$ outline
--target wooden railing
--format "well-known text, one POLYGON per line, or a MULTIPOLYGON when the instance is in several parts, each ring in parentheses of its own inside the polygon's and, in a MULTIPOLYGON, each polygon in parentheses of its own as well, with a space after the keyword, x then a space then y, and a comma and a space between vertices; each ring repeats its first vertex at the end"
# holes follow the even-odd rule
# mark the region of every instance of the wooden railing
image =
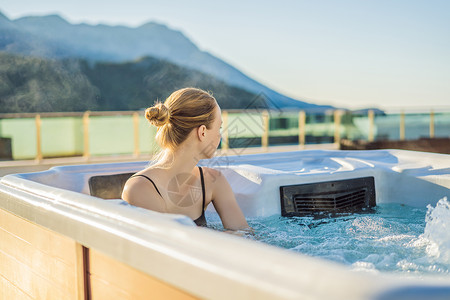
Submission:
MULTIPOLYGON (((131 121, 133 125, 133 140, 134 142, 132 155, 138 157, 141 155, 139 129, 139 118, 143 116, 143 111, 117 111, 95 112, 88 111, 84 112, 45 113, 28 113, 6 114, 0 114, 0 119, 30 118, 34 118, 36 130, 36 153, 35 160, 38 162, 42 161, 44 157, 42 149, 42 118, 69 117, 78 117, 82 119, 83 133, 83 152, 82 156, 86 159, 91 158, 90 139, 90 121, 92 116, 131 116, 131 121)), ((226 152, 230 147, 230 141, 229 126, 230 114, 237 114, 241 113, 252 114, 260 114, 262 122, 261 148, 267 151, 269 147, 269 129, 270 118, 272 111, 266 110, 250 110, 222 110, 222 117, 223 121, 222 140, 221 148, 226 152)), ((298 144, 301 150, 306 144, 306 124, 307 115, 305 111, 298 111, 298 144)), ((336 110, 332 112, 334 120, 334 143, 339 144, 341 140, 341 118, 345 112, 342 110, 336 110)), ((369 141, 373 141, 375 137, 375 112, 369 109, 367 116, 369 125, 367 139, 369 141)), ((400 114, 399 134, 400 140, 405 140, 405 114, 403 110, 400 114)), ((430 119, 429 128, 429 137, 435 137, 434 111, 429 112, 430 119)))

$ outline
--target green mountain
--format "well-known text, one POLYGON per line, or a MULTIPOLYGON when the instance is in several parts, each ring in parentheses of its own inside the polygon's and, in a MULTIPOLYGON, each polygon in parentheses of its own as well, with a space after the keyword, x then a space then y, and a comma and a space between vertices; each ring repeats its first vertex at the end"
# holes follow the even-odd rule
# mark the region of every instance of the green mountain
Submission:
POLYGON ((289 98, 263 85, 247 76, 234 67, 206 52, 202 51, 180 31, 173 30, 164 25, 151 22, 136 28, 117 26, 78 24, 72 24, 57 15, 24 17, 12 21, 0 13, 0 51, 51 58, 81 58, 91 62, 102 61, 122 62, 135 60, 141 57, 149 56, 168 61, 189 69, 193 69, 212 76, 229 84, 256 94, 264 94, 266 99, 266 106, 274 108, 297 108, 323 111, 331 106, 321 106, 289 98))
POLYGON ((90 83, 89 79, 83 74, 80 68, 80 64, 76 61, 67 60, 63 61, 53 60, 48 60, 40 58, 19 56, 0 52, 0 113, 21 112, 40 112, 63 111, 74 111, 95 110, 100 108, 95 97, 100 93, 98 89, 90 83))
POLYGON ((80 111, 91 110, 136 110, 145 108, 153 104, 155 100, 163 101, 172 92, 177 89, 190 86, 212 91, 222 108, 240 108, 248 106, 256 107, 258 102, 258 96, 242 89, 231 86, 211 76, 195 70, 184 68, 164 60, 148 57, 136 61, 122 63, 100 62, 93 63, 85 60, 75 59, 55 60, 15 55, 0 51, 0 113, 21 112, 80 111))

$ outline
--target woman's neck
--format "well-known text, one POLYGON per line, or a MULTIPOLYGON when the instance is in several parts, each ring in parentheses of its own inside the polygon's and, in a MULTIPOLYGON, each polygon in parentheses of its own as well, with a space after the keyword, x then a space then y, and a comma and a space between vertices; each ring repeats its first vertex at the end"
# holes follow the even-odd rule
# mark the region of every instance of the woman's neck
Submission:
POLYGON ((157 166, 165 167, 170 170, 171 173, 178 174, 187 173, 191 173, 192 171, 198 163, 199 159, 198 154, 194 151, 193 151, 192 147, 185 147, 181 146, 174 151, 166 149, 164 154, 162 158, 159 162, 154 165, 157 166))

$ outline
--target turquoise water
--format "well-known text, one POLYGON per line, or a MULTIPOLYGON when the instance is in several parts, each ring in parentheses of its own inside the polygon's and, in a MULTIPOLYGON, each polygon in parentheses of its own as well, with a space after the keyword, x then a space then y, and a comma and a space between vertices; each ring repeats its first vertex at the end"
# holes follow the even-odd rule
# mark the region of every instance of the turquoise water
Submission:
MULTIPOLYGON (((435 208, 422 209, 396 204, 380 204, 371 214, 358 214, 333 218, 316 219, 309 217, 296 217, 288 218, 276 216, 248 219, 249 225, 255 229, 255 235, 246 237, 262 242, 312 256, 318 257, 348 265, 355 269, 373 272, 380 272, 401 273, 411 275, 433 274, 448 275, 450 270, 450 233, 448 229, 450 225, 450 207, 446 199, 442 199, 435 208)), ((216 229, 223 230, 217 216, 207 215, 210 226, 216 229)))

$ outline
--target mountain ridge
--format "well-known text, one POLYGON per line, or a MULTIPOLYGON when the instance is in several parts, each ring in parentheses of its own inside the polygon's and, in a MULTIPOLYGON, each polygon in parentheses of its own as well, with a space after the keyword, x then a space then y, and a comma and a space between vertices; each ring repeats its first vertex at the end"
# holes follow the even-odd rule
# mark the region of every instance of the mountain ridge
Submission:
POLYGON ((222 109, 239 109, 243 107, 257 109, 264 108, 264 99, 246 90, 231 86, 213 77, 195 70, 188 69, 161 59, 150 57, 145 57, 135 61, 118 63, 110 62, 90 62, 78 59, 50 59, 12 54, 0 51, 0 113, 70 111, 140 110, 149 107, 157 100, 162 100, 169 96, 173 91, 185 87, 197 87, 212 92, 222 109))
POLYGON ((79 24, 71 24, 57 14, 47 16, 29 16, 10 21, 21 34, 26 35, 12 47, 2 47, 5 51, 17 53, 59 58, 78 57, 93 61, 105 61, 120 62, 129 61, 148 56, 164 59, 184 67, 197 70, 213 76, 231 85, 248 90, 253 93, 266 95, 269 108, 291 108, 316 110, 323 110, 331 108, 331 106, 313 104, 287 97, 263 85, 247 76, 242 72, 211 54, 201 50, 180 31, 171 29, 165 25, 153 22, 148 22, 136 28, 121 26, 79 24))

